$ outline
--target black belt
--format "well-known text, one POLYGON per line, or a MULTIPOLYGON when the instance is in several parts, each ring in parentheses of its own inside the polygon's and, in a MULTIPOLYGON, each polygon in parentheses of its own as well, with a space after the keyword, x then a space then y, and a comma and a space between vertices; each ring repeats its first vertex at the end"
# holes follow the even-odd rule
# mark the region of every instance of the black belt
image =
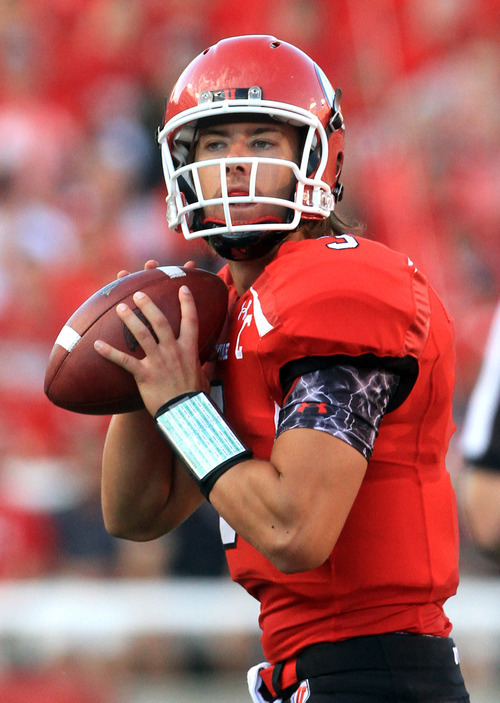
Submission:
POLYGON ((450 664, 454 659, 454 642, 451 638, 408 633, 387 633, 387 634, 364 636, 337 642, 327 642, 311 645, 298 654, 295 661, 295 681, 290 681, 291 661, 281 662, 273 667, 272 678, 272 687, 278 697, 286 698, 292 693, 297 683, 305 679, 345 671, 364 670, 368 669, 383 670, 400 667, 407 668, 433 667, 442 667, 446 657, 450 657, 450 664))

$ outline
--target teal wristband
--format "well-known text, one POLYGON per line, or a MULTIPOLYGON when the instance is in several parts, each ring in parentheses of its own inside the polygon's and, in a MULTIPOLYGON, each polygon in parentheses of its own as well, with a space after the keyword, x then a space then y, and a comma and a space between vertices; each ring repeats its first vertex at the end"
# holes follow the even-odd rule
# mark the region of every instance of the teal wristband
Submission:
POLYGON ((157 428, 183 461, 199 485, 203 495, 207 498, 213 486, 220 476, 236 464, 252 456, 251 450, 245 446, 229 426, 224 417, 210 397, 201 391, 184 394, 173 399, 158 409, 155 418, 157 428))

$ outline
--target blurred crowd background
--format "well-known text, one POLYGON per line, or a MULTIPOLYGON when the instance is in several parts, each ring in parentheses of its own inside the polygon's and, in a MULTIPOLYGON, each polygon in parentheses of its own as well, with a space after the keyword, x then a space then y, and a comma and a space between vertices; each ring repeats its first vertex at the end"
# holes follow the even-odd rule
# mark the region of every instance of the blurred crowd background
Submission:
MULTIPOLYGON (((155 133, 162 120, 166 98, 182 68, 204 48, 225 36, 267 32, 299 46, 321 65, 335 86, 341 86, 346 124, 345 195, 339 212, 366 223, 366 235, 408 254, 429 277, 455 320, 457 344, 455 419, 458 429, 449 454, 449 470, 458 483, 463 467, 458 440, 464 408, 477 375, 486 337, 500 289, 500 5, 494 0, 258 0, 247 3, 204 0, 0 0, 0 580, 66 576, 89 578, 212 576, 225 574, 224 557, 218 543, 216 520, 207 505, 173 536, 144 546, 112 539, 103 528, 99 502, 100 458, 108 418, 75 415, 52 406, 43 394, 43 377, 49 353, 61 326, 89 295, 114 278, 120 269, 138 270, 148 258, 178 265, 193 257, 202 267, 216 271, 222 263, 199 244, 189 244, 166 228, 165 191, 155 133)), ((462 525, 462 573, 491 574, 495 568, 475 552, 462 525)))

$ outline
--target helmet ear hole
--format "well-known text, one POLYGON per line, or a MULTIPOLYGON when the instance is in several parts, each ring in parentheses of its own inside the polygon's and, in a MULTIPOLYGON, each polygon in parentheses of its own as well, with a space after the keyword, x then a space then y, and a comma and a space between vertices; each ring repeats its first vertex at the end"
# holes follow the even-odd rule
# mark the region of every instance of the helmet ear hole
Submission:
POLYGON ((342 200, 343 196, 343 184, 339 182, 337 182, 334 188, 333 193, 334 198, 336 203, 340 202, 342 200))

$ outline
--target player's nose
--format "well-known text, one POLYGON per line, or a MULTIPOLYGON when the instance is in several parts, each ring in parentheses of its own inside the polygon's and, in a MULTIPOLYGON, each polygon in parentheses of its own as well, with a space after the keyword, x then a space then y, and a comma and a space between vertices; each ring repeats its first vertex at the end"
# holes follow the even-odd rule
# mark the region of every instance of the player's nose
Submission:
MULTIPOLYGON (((249 156, 250 152, 243 139, 234 139, 231 143, 228 149, 227 158, 236 159, 240 157, 243 159, 249 156)), ((250 170, 250 163, 243 161, 240 162, 236 161, 226 162, 226 173, 230 173, 232 171, 237 171, 246 172, 250 170)))

